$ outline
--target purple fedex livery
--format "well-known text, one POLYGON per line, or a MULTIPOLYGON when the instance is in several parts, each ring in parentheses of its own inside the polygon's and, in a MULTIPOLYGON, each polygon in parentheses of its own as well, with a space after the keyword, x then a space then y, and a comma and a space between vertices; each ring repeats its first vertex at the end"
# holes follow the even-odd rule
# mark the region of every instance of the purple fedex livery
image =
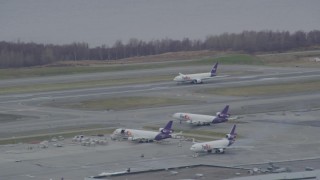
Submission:
POLYGON ((226 105, 222 111, 216 113, 216 116, 207 115, 197 114, 188 113, 180 112, 173 114, 173 118, 174 118, 180 121, 180 124, 183 120, 184 121, 189 124, 194 125, 200 126, 207 125, 222 123, 228 121, 230 114, 228 113, 229 109, 229 105, 226 105))
POLYGON ((194 151, 196 156, 199 154, 196 154, 202 152, 211 153, 213 152, 218 153, 224 153, 226 148, 227 148, 232 145, 235 141, 237 135, 236 130, 236 125, 234 125, 231 130, 229 134, 226 134, 226 137, 222 139, 213 141, 198 143, 193 144, 190 149, 192 151, 194 151))
POLYGON ((189 74, 185 74, 179 73, 180 74, 173 79, 173 80, 178 83, 189 83, 198 84, 203 83, 203 80, 206 80, 211 78, 215 76, 216 76, 217 69, 218 65, 218 61, 212 68, 210 72, 206 73, 189 74))
POLYGON ((169 121, 164 128, 160 128, 158 132, 142 130, 132 129, 126 129, 120 128, 115 130, 111 136, 112 139, 117 139, 121 138, 124 139, 128 139, 129 141, 140 142, 149 142, 158 141, 172 137, 171 135, 173 131, 172 128, 172 121, 169 121))
POLYGON ((159 141, 160 140, 169 138, 173 137, 171 135, 172 131, 173 133, 172 126, 173 121, 169 121, 163 129, 161 128, 160 127, 160 132, 157 136, 156 134, 155 140, 159 141))
POLYGON ((216 76, 217 66, 218 68, 218 62, 212 67, 214 68, 212 68, 210 73, 212 73, 210 75, 211 77, 216 76))
POLYGON ((228 115, 229 105, 226 105, 224 109, 220 112, 217 113, 216 116, 212 121, 213 125, 214 124, 225 122, 229 120, 227 119, 231 116, 230 115, 229 113, 228 115))

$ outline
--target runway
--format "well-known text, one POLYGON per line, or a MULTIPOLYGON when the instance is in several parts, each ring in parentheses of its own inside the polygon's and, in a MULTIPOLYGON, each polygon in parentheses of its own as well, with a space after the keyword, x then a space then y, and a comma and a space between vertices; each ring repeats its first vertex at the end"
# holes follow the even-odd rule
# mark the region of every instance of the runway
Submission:
MULTIPOLYGON (((195 93, 198 89, 228 87, 236 87, 246 85, 280 84, 286 82, 302 82, 308 80, 318 80, 320 76, 320 70, 313 68, 289 68, 254 66, 238 66, 228 65, 220 67, 221 76, 199 85, 182 84, 178 85, 172 81, 155 83, 127 85, 34 93, 0 95, 0 113, 19 115, 23 117, 10 122, 1 122, 0 131, 1 138, 16 136, 22 134, 31 134, 37 132, 52 132, 62 128, 75 127, 94 125, 106 127, 129 127, 140 128, 146 125, 161 126, 170 119, 172 114, 179 111, 208 114, 213 114, 226 104, 230 105, 232 115, 239 115, 238 128, 240 137, 235 144, 238 148, 228 149, 226 154, 202 156, 194 159, 190 150, 191 142, 182 142, 182 147, 178 147, 176 139, 168 144, 133 144, 126 142, 109 142, 107 146, 85 147, 68 143, 62 148, 35 149, 31 151, 26 150, 26 145, 0 146, 0 177, 6 179, 37 179, 79 179, 106 171, 122 171, 129 167, 134 171, 150 168, 159 168, 201 163, 206 164, 216 164, 230 166, 235 166, 274 161, 291 160, 303 158, 319 159, 320 143, 316 137, 319 133, 319 126, 316 126, 320 112, 320 99, 319 92, 295 93, 271 96, 251 97, 221 96, 195 93), (169 97, 199 101, 196 105, 184 105, 116 111, 95 111, 57 108, 45 105, 49 102, 57 102, 61 103, 70 101, 75 102, 89 99, 128 96, 146 96, 169 97), (139 157, 142 152, 146 156, 143 158, 139 157)), ((161 75, 176 74, 180 71, 191 72, 208 68, 206 66, 195 67, 167 68, 154 70, 130 71, 50 77, 21 79, 0 82, 1 87, 11 86, 16 84, 70 82, 100 78, 139 77, 154 74, 161 75)), ((223 133, 228 132, 232 124, 227 123, 201 128, 223 133)), ((186 124, 174 123, 174 128, 183 129, 191 129, 186 124)))

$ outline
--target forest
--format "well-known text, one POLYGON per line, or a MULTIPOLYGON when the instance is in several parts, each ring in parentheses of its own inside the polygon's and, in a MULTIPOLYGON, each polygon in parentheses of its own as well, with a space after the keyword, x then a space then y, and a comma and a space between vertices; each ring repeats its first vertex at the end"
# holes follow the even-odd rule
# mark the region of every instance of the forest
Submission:
POLYGON ((158 40, 144 41, 133 38, 126 43, 117 40, 111 47, 105 45, 94 47, 89 47, 88 43, 82 42, 77 42, 70 44, 62 45, 44 44, 29 42, 10 42, 0 41, 0 68, 9 68, 26 67, 50 64, 55 62, 62 61, 100 60, 102 61, 111 60, 115 60, 132 57, 152 55, 160 54, 170 52, 206 50, 223 51, 238 51, 248 53, 281 52, 303 48, 316 47, 320 45, 320 30, 314 30, 309 32, 299 31, 291 33, 288 31, 272 31, 267 30, 263 31, 244 31, 241 33, 224 33, 220 35, 214 35, 208 36, 203 40, 190 40, 188 37, 181 40, 164 39, 158 40))

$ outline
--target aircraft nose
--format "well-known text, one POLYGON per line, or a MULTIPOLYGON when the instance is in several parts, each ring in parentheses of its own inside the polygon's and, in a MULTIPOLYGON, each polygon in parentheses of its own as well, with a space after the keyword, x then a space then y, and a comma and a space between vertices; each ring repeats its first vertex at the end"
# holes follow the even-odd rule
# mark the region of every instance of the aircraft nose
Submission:
POLYGON ((176 77, 172 80, 175 81, 179 80, 178 79, 178 77, 176 77))

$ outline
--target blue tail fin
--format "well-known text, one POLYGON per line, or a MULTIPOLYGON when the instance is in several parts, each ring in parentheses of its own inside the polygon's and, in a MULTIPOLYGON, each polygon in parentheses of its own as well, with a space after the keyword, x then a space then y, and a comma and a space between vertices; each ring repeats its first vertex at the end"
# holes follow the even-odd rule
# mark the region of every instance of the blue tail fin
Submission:
POLYGON ((173 132, 172 127, 173 121, 171 121, 173 120, 169 121, 166 125, 161 131, 161 133, 168 134, 172 133, 173 132))
POLYGON ((228 114, 229 106, 230 105, 226 105, 224 109, 220 112, 218 116, 220 117, 218 118, 222 118, 226 119, 231 115, 228 114))
POLYGON ((236 130, 236 126, 235 124, 229 134, 226 135, 226 137, 229 141, 229 142, 228 146, 232 145, 235 141, 237 136, 236 130))
POLYGON ((231 136, 232 134, 232 136, 236 135, 236 125, 234 125, 230 133, 231 136))
POLYGON ((218 61, 213 67, 211 70, 211 77, 216 75, 217 68, 218 66, 218 61))
POLYGON ((172 120, 168 122, 164 128, 164 129, 171 130, 173 122, 172 120))
POLYGON ((224 109, 222 110, 221 114, 228 114, 229 106, 230 105, 226 105, 224 109))
POLYGON ((160 140, 168 138, 171 138, 171 133, 173 132, 172 127, 173 121, 171 121, 173 120, 169 121, 166 125, 155 138, 155 140, 159 141, 160 140))

